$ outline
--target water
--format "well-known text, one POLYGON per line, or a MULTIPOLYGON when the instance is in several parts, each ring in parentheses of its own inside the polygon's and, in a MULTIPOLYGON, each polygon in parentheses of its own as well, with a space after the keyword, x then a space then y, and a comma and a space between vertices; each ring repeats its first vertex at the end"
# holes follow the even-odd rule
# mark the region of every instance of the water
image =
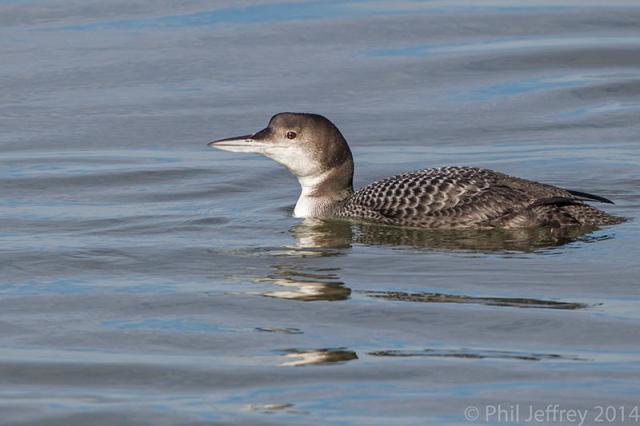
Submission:
MULTIPOLYGON (((635 1, 550 1, 404 2, 370 1, 281 3, 273 1, 97 2, 0 0, 0 281, 0 409, 2 423, 89 424, 466 424, 465 408, 477 407, 478 423, 526 423, 529 411, 558 403, 562 409, 588 410, 584 424, 598 424, 598 406, 624 407, 626 416, 640 404, 639 225, 639 186, 640 5, 635 1), (590 232, 561 234, 545 231, 439 233, 343 223, 305 222, 290 217, 299 190, 293 176, 268 159, 207 149, 207 141, 262 129, 272 114, 282 111, 308 111, 327 115, 341 128, 355 153, 357 186, 398 172, 440 165, 475 165, 615 199, 606 211, 633 219, 627 223, 590 232), (501 403, 511 417, 490 414, 501 403)), ((544 422, 579 424, 548 415, 544 422)))

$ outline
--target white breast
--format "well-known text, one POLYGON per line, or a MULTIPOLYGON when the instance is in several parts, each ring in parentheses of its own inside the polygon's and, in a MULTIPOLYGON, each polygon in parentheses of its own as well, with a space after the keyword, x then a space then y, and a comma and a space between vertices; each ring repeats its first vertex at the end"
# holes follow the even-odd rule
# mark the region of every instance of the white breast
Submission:
POLYGON ((309 197, 301 194, 296 204, 294 211, 294 217, 301 218, 306 218, 313 217, 317 216, 322 209, 322 204, 318 202, 318 199, 314 197, 309 197))

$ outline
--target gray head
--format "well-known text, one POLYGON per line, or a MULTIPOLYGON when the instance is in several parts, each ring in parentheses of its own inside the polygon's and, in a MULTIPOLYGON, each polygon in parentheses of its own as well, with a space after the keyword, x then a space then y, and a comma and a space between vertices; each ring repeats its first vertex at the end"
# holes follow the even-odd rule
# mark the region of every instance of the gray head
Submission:
POLYGON ((262 154, 287 167, 299 180, 304 189, 311 186, 318 187, 319 181, 326 181, 322 186, 324 190, 338 191, 347 189, 352 191, 353 162, 350 150, 344 138, 336 126, 324 116, 313 114, 284 112, 274 115, 266 128, 253 134, 210 142, 208 146, 234 152, 246 152, 262 154))

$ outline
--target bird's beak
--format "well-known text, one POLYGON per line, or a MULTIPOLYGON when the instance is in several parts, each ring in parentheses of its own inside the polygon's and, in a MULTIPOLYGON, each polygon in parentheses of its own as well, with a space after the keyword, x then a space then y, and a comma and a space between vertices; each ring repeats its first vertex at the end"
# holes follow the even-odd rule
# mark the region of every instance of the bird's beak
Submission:
POLYGON ((249 153, 263 153, 268 146, 269 145, 254 138, 255 135, 245 135, 243 136, 233 137, 215 141, 208 143, 208 147, 216 148, 227 151, 249 153))

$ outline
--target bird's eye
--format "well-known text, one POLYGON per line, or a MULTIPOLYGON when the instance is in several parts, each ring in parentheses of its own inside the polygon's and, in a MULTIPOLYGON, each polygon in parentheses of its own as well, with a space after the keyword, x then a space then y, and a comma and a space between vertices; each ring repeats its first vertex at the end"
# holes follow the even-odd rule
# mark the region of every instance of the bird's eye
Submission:
POLYGON ((286 137, 289 139, 295 139, 297 135, 296 132, 292 131, 288 131, 286 134, 286 137))

